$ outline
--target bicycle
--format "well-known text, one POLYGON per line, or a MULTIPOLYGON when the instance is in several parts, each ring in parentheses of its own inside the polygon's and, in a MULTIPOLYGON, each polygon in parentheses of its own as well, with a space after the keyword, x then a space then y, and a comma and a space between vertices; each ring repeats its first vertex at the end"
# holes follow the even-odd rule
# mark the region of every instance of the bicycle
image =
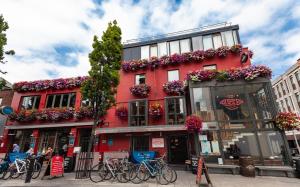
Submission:
POLYGON ((6 174, 7 170, 9 167, 9 163, 7 161, 0 159, 0 179, 3 179, 6 174))

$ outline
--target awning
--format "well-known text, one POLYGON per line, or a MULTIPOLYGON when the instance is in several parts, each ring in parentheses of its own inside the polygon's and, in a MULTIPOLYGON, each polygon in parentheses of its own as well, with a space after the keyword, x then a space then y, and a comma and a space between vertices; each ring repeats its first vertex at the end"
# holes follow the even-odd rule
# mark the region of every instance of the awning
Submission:
POLYGON ((93 124, 93 122, 89 121, 85 122, 81 122, 69 123, 55 123, 39 124, 30 125, 32 124, 13 125, 5 126, 5 129, 33 129, 48 128, 65 127, 83 126, 92 126, 93 124))
POLYGON ((96 135, 101 134, 106 134, 119 133, 123 133, 142 132, 151 132, 170 131, 179 131, 186 130, 185 126, 183 125, 156 125, 152 126, 135 126, 123 127, 105 128, 97 128, 95 133, 96 135))

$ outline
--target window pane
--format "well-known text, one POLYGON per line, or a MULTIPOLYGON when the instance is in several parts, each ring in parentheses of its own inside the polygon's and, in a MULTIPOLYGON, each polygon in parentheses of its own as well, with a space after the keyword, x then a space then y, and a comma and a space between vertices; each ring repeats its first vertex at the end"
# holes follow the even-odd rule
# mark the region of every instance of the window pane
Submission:
POLYGON ((220 47, 222 47, 222 42, 221 35, 219 34, 217 35, 213 35, 213 41, 215 50, 216 49, 220 47))
POLYGON ((54 108, 59 107, 60 107, 61 96, 63 95, 56 95, 54 103, 54 108))
POLYGON ((202 36, 197 36, 199 37, 193 37, 192 39, 193 51, 199 50, 203 50, 202 40, 202 36))
POLYGON ((233 37, 235 44, 238 44, 239 42, 237 36, 237 30, 234 30, 232 31, 233 37))
POLYGON ((171 125, 174 124, 183 124, 185 119, 184 103, 183 98, 167 98, 167 106, 166 111, 168 116, 167 121, 167 123, 171 125))
POLYGON ((234 164, 238 165, 239 163, 239 158, 242 156, 251 156, 257 164, 259 161, 259 151, 257 145, 256 137, 255 137, 254 133, 248 132, 241 132, 225 131, 221 132, 221 138, 223 145, 223 150, 225 158, 225 164, 234 164))
POLYGON ((204 70, 216 70, 216 68, 217 70, 216 65, 206 65, 208 66, 204 66, 203 69, 204 70))
POLYGON ((179 79, 179 71, 177 70, 171 70, 169 71, 168 72, 168 81, 180 80, 179 79))
POLYGON ((199 136, 201 148, 201 153, 205 155, 215 156, 220 155, 220 151, 219 147, 218 136, 216 131, 203 131, 199 136))
POLYGON ((162 42, 164 43, 158 43, 158 56, 160 57, 165 55, 169 55, 168 54, 167 50, 168 52, 167 47, 167 42, 162 42))
POLYGON ((146 113, 146 101, 134 101, 136 102, 131 102, 130 105, 130 124, 132 126, 142 126, 147 125, 146 113))
POLYGON ((158 51, 156 50, 158 50, 157 47, 158 46, 150 46, 150 57, 157 57, 158 55, 158 51))
POLYGON ((193 97, 194 103, 195 113, 201 116, 201 118, 205 121, 211 121, 215 120, 215 118, 212 103, 210 99, 206 99, 209 98, 210 98, 210 92, 209 88, 193 88, 193 97))
POLYGON ((148 59, 149 57, 149 46, 142 46, 141 49, 141 59, 148 59))
POLYGON ((75 106, 76 98, 76 94, 75 93, 71 93, 71 97, 70 95, 71 99, 70 97, 70 102, 68 107, 74 108, 75 106))
POLYGON ((224 41, 226 46, 230 47, 234 45, 234 40, 233 36, 232 31, 225 31, 223 37, 224 35, 224 40, 222 41, 224 41))
POLYGON ((180 40, 180 46, 181 54, 186 52, 190 52, 191 51, 190 40, 188 39, 184 39, 186 40, 180 40))
POLYGON ((46 103, 46 108, 51 108, 52 106, 54 95, 48 95, 47 104, 46 103))
POLYGON ((133 136, 132 139, 132 150, 135 151, 149 151, 149 137, 147 136, 133 136))
POLYGON ((135 84, 137 85, 141 84, 145 84, 145 75, 143 74, 139 75, 136 75, 135 78, 135 84))
POLYGON ((24 110, 31 110, 33 107, 34 100, 34 96, 30 96, 26 97, 23 97, 22 100, 21 106, 20 108, 24 110))
POLYGON ((64 94, 62 100, 62 107, 67 107, 68 103, 69 94, 64 94))
POLYGON ((40 96, 35 96, 36 99, 34 109, 38 109, 39 108, 40 100, 40 96))
POLYGON ((264 158, 264 164, 267 165, 274 165, 276 162, 276 165, 283 165, 283 161, 286 162, 287 162, 288 159, 287 158, 285 147, 282 140, 280 133, 275 131, 265 131, 261 132, 258 132, 258 136, 260 145, 261 146, 262 154, 264 158))
POLYGON ((211 49, 213 48, 212 38, 211 35, 206 35, 208 36, 203 36, 203 46, 204 50, 211 49))
POLYGON ((173 41, 171 42, 170 43, 170 53, 171 55, 176 53, 179 54, 180 53, 179 48, 179 41, 173 41))

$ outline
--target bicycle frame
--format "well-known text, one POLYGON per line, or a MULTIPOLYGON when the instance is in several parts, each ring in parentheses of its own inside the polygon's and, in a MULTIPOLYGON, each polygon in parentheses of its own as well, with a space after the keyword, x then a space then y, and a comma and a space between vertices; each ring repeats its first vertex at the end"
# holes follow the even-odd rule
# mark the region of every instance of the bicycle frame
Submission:
POLYGON ((148 162, 157 162, 154 160, 149 160, 145 161, 146 160, 142 161, 142 165, 146 166, 145 167, 149 172, 151 176, 154 176, 158 173, 157 168, 154 167, 149 164, 148 162))
POLYGON ((16 167, 18 173, 25 173, 26 171, 26 162, 22 160, 18 159, 16 159, 14 163, 16 167), (22 164, 20 167, 19 164, 22 164))

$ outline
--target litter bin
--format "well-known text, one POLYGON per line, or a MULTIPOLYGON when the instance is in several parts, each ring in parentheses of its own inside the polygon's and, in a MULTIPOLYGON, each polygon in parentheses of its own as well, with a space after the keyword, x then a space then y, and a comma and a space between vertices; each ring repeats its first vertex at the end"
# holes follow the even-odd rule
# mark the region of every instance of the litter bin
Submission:
POLYGON ((299 179, 300 177, 300 158, 296 159, 295 158, 296 170, 296 174, 299 179))
POLYGON ((240 173, 242 176, 249 177, 255 177, 255 171, 254 162, 253 158, 249 157, 240 157, 239 161, 240 167, 240 173))

